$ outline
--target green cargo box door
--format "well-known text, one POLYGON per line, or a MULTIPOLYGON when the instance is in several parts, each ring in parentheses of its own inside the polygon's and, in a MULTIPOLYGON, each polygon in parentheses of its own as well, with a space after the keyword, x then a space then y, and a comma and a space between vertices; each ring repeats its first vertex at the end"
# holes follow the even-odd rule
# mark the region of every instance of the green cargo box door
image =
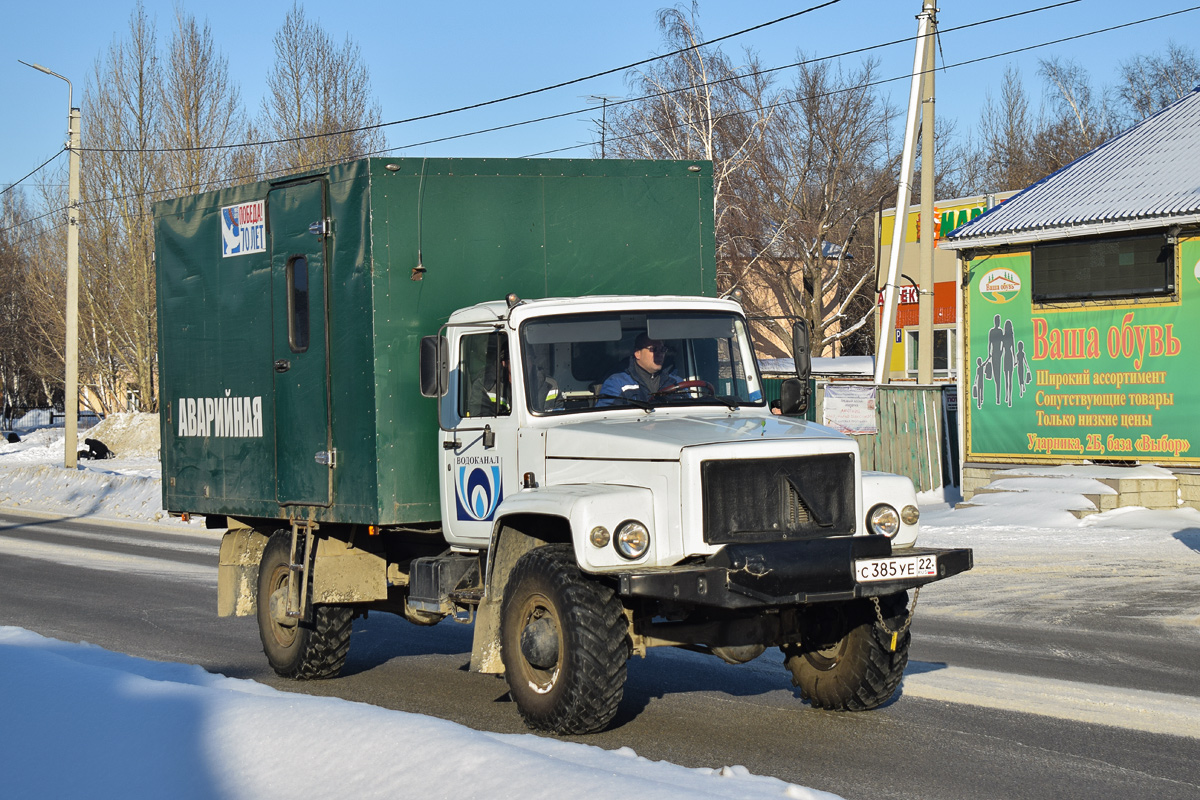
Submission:
POLYGON ((268 195, 268 220, 272 252, 272 295, 277 497, 279 504, 329 506, 332 499, 332 469, 326 333, 326 218, 324 181, 315 180, 274 188, 268 195))

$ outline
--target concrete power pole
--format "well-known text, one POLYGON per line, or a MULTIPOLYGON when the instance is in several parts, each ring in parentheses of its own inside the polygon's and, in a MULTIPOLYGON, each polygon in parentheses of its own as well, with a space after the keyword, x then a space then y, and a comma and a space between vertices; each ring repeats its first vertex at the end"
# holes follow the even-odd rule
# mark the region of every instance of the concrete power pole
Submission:
POLYGON ((907 213, 910 201, 914 168, 917 132, 919 124, 919 110, 927 48, 932 48, 932 34, 936 10, 933 0, 923 0, 923 11, 917 18, 919 25, 906 121, 905 135, 887 277, 884 289, 884 307, 877 347, 875 382, 882 385, 888 382, 895 327, 898 286, 902 265, 907 213))
MULTIPOLYGON (((922 142, 921 201, 921 226, 919 254, 918 384, 927 385, 933 383, 934 323, 934 252, 936 225, 934 205, 934 129, 935 94, 934 89, 935 49, 932 41, 927 43, 923 73, 921 138, 922 142)), ((936 31, 936 16, 930 24, 930 38, 936 31)))
POLYGON ((18 58, 18 62, 68 83, 69 122, 68 127, 69 177, 67 248, 67 271, 65 320, 64 443, 64 466, 72 470, 77 467, 78 383, 78 335, 79 237, 81 110, 73 105, 73 85, 69 79, 39 64, 24 62, 18 58))
POLYGON ((78 382, 78 310, 79 278, 79 215, 80 191, 81 113, 79 107, 71 107, 69 121, 69 198, 68 217, 66 309, 64 414, 65 418, 64 461, 66 468, 74 469, 77 465, 78 440, 77 435, 79 401, 78 382))

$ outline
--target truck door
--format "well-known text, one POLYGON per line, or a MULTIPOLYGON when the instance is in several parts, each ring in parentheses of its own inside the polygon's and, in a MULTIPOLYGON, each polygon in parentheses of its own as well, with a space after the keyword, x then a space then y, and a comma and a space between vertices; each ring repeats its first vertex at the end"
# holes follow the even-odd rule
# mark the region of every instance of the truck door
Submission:
POLYGON ((328 388, 326 281, 326 221, 324 181, 318 179, 274 188, 269 194, 267 205, 272 257, 273 364, 276 426, 276 476, 277 498, 280 505, 305 505, 328 506, 332 498, 332 459, 328 388))
POLYGON ((442 400, 442 419, 447 430, 442 431, 442 455, 444 476, 441 487, 444 531, 449 542, 469 546, 488 546, 496 510, 504 498, 518 489, 517 436, 517 404, 514 398, 513 371, 510 366, 507 337, 503 331, 481 329, 458 329, 450 338, 452 372, 451 389, 442 400))

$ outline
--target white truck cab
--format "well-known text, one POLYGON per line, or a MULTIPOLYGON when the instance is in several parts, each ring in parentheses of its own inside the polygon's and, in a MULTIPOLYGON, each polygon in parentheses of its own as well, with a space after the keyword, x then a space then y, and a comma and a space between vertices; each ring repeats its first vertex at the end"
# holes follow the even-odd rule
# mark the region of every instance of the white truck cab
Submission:
MULTIPOLYGON (((722 545, 705 540, 701 472, 709 462, 805 458, 822 470, 839 470, 834 489, 806 499, 831 518, 814 524, 834 525, 842 535, 871 533, 865 512, 883 503, 895 510, 900 523, 891 535, 893 547, 911 546, 917 538, 916 501, 911 482, 897 476, 871 483, 877 494, 864 500, 855 441, 802 418, 773 414, 766 404, 741 306, 732 301, 708 298, 592 297, 481 304, 453 313, 444 333, 450 368, 445 393, 439 398, 443 465, 442 498, 445 538, 455 546, 487 548, 496 521, 510 514, 567 515, 580 567, 594 572, 615 571, 631 566, 672 566, 689 558, 712 556, 722 545), (641 401, 633 390, 607 397, 600 392, 609 377, 626 375, 638 335, 664 343, 663 380, 655 396, 641 401), (596 546, 590 535, 597 526, 614 534, 624 522, 636 523, 638 546, 596 546)), ((785 540, 796 531, 779 530, 785 540)))

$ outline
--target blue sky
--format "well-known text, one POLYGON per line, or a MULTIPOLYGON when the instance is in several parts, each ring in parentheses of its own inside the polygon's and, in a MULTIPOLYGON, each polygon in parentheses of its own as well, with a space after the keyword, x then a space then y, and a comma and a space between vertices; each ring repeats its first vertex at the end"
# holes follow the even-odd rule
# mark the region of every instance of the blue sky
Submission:
MULTIPOLYGON (((385 122, 425 114, 545 86, 637 61, 664 50, 653 18, 662 0, 609 0, 603 3, 526 1, 505 3, 464 0, 440 3, 345 0, 337 4, 311 1, 304 8, 337 39, 350 34, 362 48, 385 122)), ((0 131, 0 186, 17 180, 60 149, 66 134, 67 85, 19 64, 17 59, 40 63, 73 80, 77 105, 99 57, 126 30, 133 0, 42 2, 9 2, 0 34, 0 86, 4 87, 6 113, 0 131)), ((413 146, 430 139, 588 107, 588 95, 628 96, 627 83, 619 73, 494 107, 386 129, 388 141, 402 155, 519 157, 593 142, 595 113, 432 145, 413 146)), ((1200 22, 1200 10, 1172 18, 940 72, 937 79, 938 119, 956 118, 961 133, 974 126, 987 91, 997 92, 1006 63, 1018 65, 1032 95, 1038 93, 1037 58, 1074 58, 1090 70, 1096 82, 1114 82, 1121 62, 1136 54, 1164 50, 1169 39, 1192 47, 1200 22)), ((767 68, 796 62, 798 51, 819 57, 915 35, 921 0, 844 0, 832 6, 725 42, 722 47, 740 61, 743 47, 753 48, 767 68)), ((1189 7, 1200 0, 1143 0, 1135 4, 1110 0, 1085 0, 1014 20, 943 34, 939 63, 953 64, 1189 7)), ((209 22, 250 111, 257 111, 273 53, 271 40, 291 3, 287 0, 224 4, 180 0, 182 7, 209 22)), ((701 0, 699 22, 707 40, 820 4, 818 0, 701 0)), ((1055 0, 1025 0, 987 3, 942 0, 938 21, 943 29, 1049 4, 1055 0)), ((912 69, 913 43, 907 42, 873 51, 881 61, 880 77, 903 77, 912 69)), ((147 2, 165 45, 173 25, 172 3, 147 2)), ((907 102, 907 79, 882 86, 899 109, 907 102)), ((589 147, 555 152, 556 157, 588 157, 589 147)), ((846 66, 855 67, 863 56, 851 56, 846 66)))

